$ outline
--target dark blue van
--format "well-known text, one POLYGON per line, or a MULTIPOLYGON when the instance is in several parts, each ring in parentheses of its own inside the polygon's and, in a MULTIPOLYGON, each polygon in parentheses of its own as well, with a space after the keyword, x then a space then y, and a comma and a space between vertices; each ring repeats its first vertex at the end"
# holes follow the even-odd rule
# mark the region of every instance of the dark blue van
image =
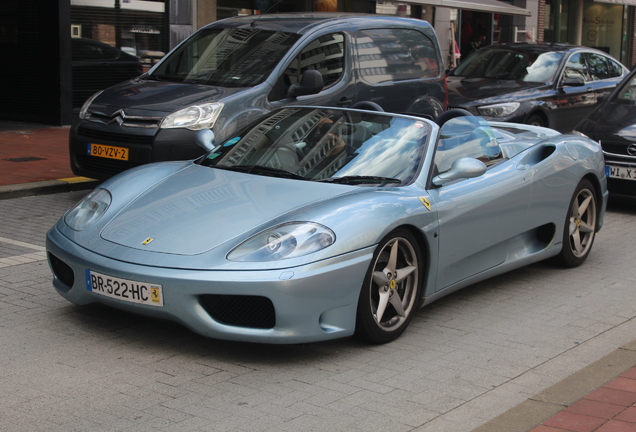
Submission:
POLYGON ((417 114, 435 117, 447 107, 447 90, 441 51, 434 29, 424 20, 374 15, 326 13, 299 13, 245 16, 220 20, 200 29, 180 44, 145 74, 95 94, 86 101, 70 131, 71 166, 75 175, 104 179, 132 167, 156 161, 192 159, 204 152, 194 141, 195 131, 211 128, 219 141, 266 113, 281 106, 293 104, 349 107, 360 101, 370 102, 386 111, 417 114))

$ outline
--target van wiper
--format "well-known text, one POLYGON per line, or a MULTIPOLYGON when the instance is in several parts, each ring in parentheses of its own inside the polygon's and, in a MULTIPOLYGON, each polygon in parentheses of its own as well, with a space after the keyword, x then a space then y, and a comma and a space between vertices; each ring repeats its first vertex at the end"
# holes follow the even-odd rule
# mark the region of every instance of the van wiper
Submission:
POLYGON ((288 178, 293 179, 306 180, 303 176, 296 174, 292 172, 281 169, 275 168, 259 165, 245 165, 225 166, 215 165, 214 168, 226 169, 227 170, 235 171, 268 176, 288 178))
POLYGON ((398 183, 402 183, 402 181, 398 179, 394 178, 377 176, 345 176, 341 177, 329 178, 317 180, 319 182, 333 183, 344 184, 378 184, 391 183, 395 184, 398 183))

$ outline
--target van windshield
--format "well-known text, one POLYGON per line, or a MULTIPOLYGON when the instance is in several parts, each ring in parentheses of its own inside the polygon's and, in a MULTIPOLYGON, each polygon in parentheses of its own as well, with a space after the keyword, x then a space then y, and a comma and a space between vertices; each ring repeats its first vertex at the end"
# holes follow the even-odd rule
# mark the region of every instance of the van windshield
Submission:
POLYGON ((200 84, 223 87, 249 87, 259 84, 265 80, 292 45, 299 39, 299 35, 292 33, 270 31, 254 29, 224 29, 214 28, 197 33, 174 51, 149 74, 148 78, 153 79, 200 84))

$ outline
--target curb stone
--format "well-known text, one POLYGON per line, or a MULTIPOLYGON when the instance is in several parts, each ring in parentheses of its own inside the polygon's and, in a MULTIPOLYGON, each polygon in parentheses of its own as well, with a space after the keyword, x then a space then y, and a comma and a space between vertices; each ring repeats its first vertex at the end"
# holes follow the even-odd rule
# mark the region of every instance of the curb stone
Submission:
POLYGON ((7 199, 63 192, 67 192, 92 189, 98 185, 100 181, 83 177, 75 177, 63 179, 51 180, 5 185, 0 185, 0 200, 7 199))

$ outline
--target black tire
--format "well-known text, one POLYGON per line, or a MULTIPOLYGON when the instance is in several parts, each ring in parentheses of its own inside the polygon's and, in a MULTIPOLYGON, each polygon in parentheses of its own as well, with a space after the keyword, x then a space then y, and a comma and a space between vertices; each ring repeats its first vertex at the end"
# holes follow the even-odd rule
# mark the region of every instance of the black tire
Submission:
POLYGON ((402 334, 410 322, 418 306, 422 281, 422 258, 417 242, 411 233, 403 229, 398 229, 389 234, 378 244, 363 284, 358 304, 357 312, 355 337, 376 344, 386 343, 394 340, 402 334), (376 317, 381 303, 385 306, 381 311, 379 321, 376 317))
POLYGON ((590 181, 584 178, 576 188, 569 206, 564 228, 562 242, 562 249, 556 260, 560 265, 570 268, 579 266, 585 261, 591 250, 595 236, 596 231, 598 208, 598 202, 595 190, 590 181))
POLYGON ((544 127, 547 127, 548 125, 545 119, 541 116, 537 114, 534 114, 529 117, 528 118, 525 123, 529 125, 544 127))

